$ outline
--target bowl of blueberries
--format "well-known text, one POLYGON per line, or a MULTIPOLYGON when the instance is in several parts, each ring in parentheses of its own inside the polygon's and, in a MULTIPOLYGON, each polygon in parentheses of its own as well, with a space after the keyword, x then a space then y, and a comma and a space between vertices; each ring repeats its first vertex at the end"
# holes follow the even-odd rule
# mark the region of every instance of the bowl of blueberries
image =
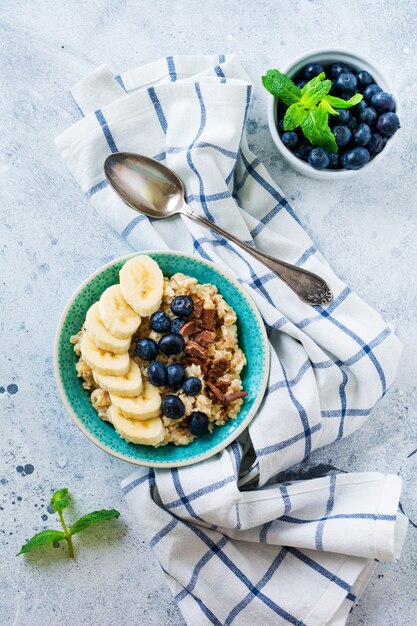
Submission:
POLYGON ((303 54, 281 71, 269 70, 262 80, 265 87, 270 93, 268 105, 268 123, 272 138, 283 158, 296 170, 310 177, 320 179, 331 179, 351 176, 371 167, 384 156, 392 145, 394 136, 400 127, 399 100, 392 95, 392 89, 388 80, 371 61, 350 51, 329 49, 303 54))

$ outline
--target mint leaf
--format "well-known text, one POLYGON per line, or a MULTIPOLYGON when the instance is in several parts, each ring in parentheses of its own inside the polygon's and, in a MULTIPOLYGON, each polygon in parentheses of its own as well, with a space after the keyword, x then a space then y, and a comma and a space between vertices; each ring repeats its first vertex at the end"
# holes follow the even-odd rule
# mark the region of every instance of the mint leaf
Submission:
POLYGON ((288 108, 285 115, 284 120, 284 131, 292 130, 301 125, 305 119, 308 114, 308 112, 304 106, 299 103, 295 103, 288 108))
POLYGON ((329 152, 337 153, 338 147, 335 138, 328 125, 328 113, 325 109, 325 107, 320 106, 312 109, 309 112, 301 127, 306 138, 314 145, 323 148, 329 152))
POLYGON ((339 115, 339 112, 332 107, 329 102, 325 99, 323 99, 320 104, 320 106, 323 106, 328 113, 334 115, 339 115))
POLYGON ((262 79, 263 86, 278 99, 288 106, 298 102, 301 98, 301 91, 293 82, 289 77, 275 69, 270 69, 262 79))
POLYGON ((69 528, 70 536, 82 531, 94 523, 113 519, 117 518, 121 515, 117 510, 113 509, 108 510, 104 509, 103 510, 95 511, 88 514, 82 517, 69 528))
POLYGON ((26 544, 22 546, 21 551, 16 555, 18 555, 30 552, 33 549, 37 547, 65 539, 65 533, 61 531, 53 530, 44 530, 34 535, 26 544))
POLYGON ((331 106, 339 109, 343 109, 350 108, 358 104, 363 99, 363 95, 358 93, 354 95, 348 100, 344 100, 344 99, 329 95, 326 95, 324 98, 331 106))
POLYGON ((55 512, 59 512, 66 508, 70 503, 70 499, 68 495, 68 488, 64 488, 54 492, 51 497, 51 504, 55 512))
POLYGON ((325 72, 323 72, 318 75, 306 83, 302 89, 301 90, 303 96, 308 90, 313 89, 322 81, 325 79, 325 72))
POLYGON ((301 99, 301 103, 307 108, 311 108, 320 102, 324 96, 328 94, 330 90, 332 85, 331 80, 324 80, 325 75, 323 71, 322 73, 308 82, 303 88, 303 94, 301 99))

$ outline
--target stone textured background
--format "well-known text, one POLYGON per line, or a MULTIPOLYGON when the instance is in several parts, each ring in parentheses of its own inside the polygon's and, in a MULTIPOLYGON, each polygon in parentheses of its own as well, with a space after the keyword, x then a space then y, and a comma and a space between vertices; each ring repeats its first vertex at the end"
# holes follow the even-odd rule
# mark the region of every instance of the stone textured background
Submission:
MULTIPOLYGON (((399 473, 404 477, 403 508, 417 523, 416 475, 417 455, 416 396, 417 349, 417 223, 415 210, 417 100, 416 75, 417 6, 413 0, 345 1, 270 0, 254 2, 107 0, 70 0, 62 3, 43 0, 3 0, 1 4, 1 147, 0 168, 2 268, 3 332, 0 383, 1 418, 0 501, 1 560, 0 617, 1 626, 108 626, 113 625, 180 626, 184 623, 166 588, 158 566, 120 495, 119 482, 132 468, 95 448, 71 422, 58 396, 53 377, 52 360, 53 339, 59 315, 71 293, 88 274, 107 261, 130 251, 128 245, 95 216, 56 152, 52 139, 78 117, 67 89, 102 62, 110 64, 117 73, 167 54, 236 52, 256 85, 247 128, 252 146, 284 190, 316 243, 343 279, 394 324, 406 346, 396 384, 359 433, 312 456, 309 467, 332 465, 342 470, 376 470, 399 473), (386 71, 402 101, 402 128, 389 155, 372 173, 346 182, 324 183, 307 179, 288 169, 277 154, 266 125, 266 97, 258 78, 268 67, 282 66, 301 52, 321 46, 343 46, 369 55, 386 71), (74 515, 98 507, 116 507, 122 512, 121 520, 76 538, 77 561, 69 563, 62 548, 44 549, 25 558, 14 556, 24 540, 47 525, 57 525, 47 507, 51 489, 67 485, 75 496, 74 515)), ((411 524, 401 561, 381 565, 349 622, 350 626, 406 626, 416 623, 417 605, 415 589, 417 528, 411 524)))

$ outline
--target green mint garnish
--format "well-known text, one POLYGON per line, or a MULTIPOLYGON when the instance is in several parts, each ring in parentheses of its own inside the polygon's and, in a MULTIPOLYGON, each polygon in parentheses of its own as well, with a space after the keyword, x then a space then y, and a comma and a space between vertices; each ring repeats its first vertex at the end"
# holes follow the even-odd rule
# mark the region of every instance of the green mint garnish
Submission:
POLYGON ((277 70, 269 70, 266 75, 262 77, 262 82, 264 86, 269 92, 274 94, 278 99, 282 100, 285 104, 289 106, 300 101, 302 94, 301 89, 297 87, 289 77, 281 73, 277 70))
POLYGON ((329 95, 332 84, 330 80, 326 79, 324 72, 313 78, 301 89, 295 85, 289 77, 275 69, 270 69, 262 79, 262 83, 267 90, 288 107, 284 117, 284 130, 289 131, 301 126, 304 135, 313 145, 323 148, 328 152, 337 153, 338 147, 328 122, 329 115, 339 115, 335 109, 350 108, 360 102, 364 96, 356 94, 347 100, 329 95))
POLYGON ((82 531, 94 523, 114 519, 119 517, 120 513, 116 509, 94 511, 82 517, 77 521, 68 529, 63 517, 62 511, 70 504, 70 499, 67 488, 63 488, 53 493, 51 499, 51 504, 54 511, 58 514, 63 530, 44 530, 34 535, 21 549, 18 555, 27 553, 37 547, 66 539, 69 551, 69 557, 74 559, 74 552, 72 536, 82 531))

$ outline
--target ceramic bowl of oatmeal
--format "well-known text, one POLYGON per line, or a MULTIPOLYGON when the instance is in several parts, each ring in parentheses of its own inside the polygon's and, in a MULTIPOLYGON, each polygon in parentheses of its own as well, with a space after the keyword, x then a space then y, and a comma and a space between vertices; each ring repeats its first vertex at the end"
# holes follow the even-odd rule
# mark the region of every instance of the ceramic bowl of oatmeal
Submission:
POLYGON ((264 395, 269 372, 269 347, 264 325, 256 306, 238 283, 221 269, 202 259, 180 253, 152 251, 120 258, 102 267, 84 281, 70 299, 60 319, 55 340, 54 361, 57 384, 64 403, 73 421, 92 442, 115 457, 135 464, 156 467, 175 467, 195 463, 214 455, 237 438, 254 417, 264 395))

